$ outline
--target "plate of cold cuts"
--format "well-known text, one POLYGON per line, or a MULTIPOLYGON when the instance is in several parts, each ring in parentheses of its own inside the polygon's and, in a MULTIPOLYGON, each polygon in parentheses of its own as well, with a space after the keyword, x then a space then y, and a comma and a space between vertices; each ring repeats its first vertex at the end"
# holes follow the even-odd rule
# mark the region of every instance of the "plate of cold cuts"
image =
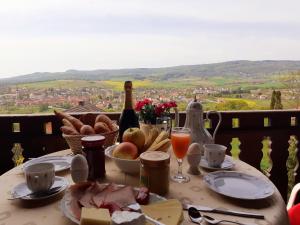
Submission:
POLYGON ((106 184, 95 182, 85 182, 83 183, 75 184, 69 187, 61 201, 61 209, 65 216, 77 224, 80 224, 81 210, 82 207, 93 208, 107 208, 111 214, 113 211, 125 211, 130 210, 127 206, 137 203, 142 204, 152 203, 167 200, 163 197, 149 192, 147 188, 135 188, 131 186, 121 185, 110 183, 111 184, 104 183, 106 184))

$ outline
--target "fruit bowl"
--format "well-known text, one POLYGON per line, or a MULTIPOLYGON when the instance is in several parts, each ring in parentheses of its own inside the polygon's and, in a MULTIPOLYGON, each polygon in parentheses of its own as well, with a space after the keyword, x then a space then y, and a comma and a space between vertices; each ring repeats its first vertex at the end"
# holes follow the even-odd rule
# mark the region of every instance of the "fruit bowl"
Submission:
POLYGON ((135 174, 139 173, 140 169, 140 160, 138 159, 132 160, 128 159, 124 159, 118 158, 112 156, 113 151, 117 145, 118 144, 114 145, 113 145, 105 149, 105 155, 109 158, 113 160, 116 165, 122 172, 130 174, 135 174))

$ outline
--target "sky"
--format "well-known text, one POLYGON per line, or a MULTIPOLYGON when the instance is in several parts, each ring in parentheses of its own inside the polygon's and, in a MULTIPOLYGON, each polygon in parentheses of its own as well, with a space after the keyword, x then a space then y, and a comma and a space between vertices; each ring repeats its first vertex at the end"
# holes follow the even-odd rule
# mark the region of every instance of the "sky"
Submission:
POLYGON ((70 69, 86 70, 103 69, 159 67, 211 63, 235 60, 300 60, 300 1, 296 0, 161 0, 25 0, 0 0, 0 78, 26 74, 36 72, 47 72, 64 71, 70 69))

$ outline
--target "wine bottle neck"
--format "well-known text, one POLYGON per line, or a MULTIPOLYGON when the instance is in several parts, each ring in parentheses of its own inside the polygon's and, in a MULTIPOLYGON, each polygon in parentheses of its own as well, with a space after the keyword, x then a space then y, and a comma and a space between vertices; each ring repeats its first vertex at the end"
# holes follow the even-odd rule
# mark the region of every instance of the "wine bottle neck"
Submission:
POLYGON ((123 108, 128 109, 133 109, 132 94, 132 89, 127 90, 129 89, 125 90, 125 107, 123 108))

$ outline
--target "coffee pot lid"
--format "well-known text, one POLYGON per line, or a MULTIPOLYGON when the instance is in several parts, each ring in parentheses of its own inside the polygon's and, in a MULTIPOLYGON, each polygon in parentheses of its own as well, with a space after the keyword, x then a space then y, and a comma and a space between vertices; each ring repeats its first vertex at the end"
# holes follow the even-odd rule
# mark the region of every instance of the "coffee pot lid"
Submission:
POLYGON ((201 110, 201 112, 203 108, 201 103, 197 101, 196 95, 195 94, 194 100, 189 103, 186 110, 201 110))

